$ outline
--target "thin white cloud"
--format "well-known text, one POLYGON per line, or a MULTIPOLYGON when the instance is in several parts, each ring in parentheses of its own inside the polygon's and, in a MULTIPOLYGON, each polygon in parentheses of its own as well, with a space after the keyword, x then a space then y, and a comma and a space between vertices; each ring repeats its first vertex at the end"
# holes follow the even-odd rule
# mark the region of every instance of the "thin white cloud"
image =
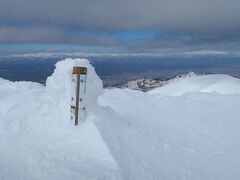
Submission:
POLYGON ((36 58, 46 58, 46 59, 59 57, 57 58, 66 57, 79 57, 83 58, 94 57, 141 57, 180 57, 205 56, 229 56, 240 57, 240 53, 234 53, 226 51, 205 50, 201 50, 203 51, 194 51, 176 52, 172 52, 152 53, 97 53, 77 52, 44 52, 28 53, 24 53, 7 55, 3 55, 3 57, 14 58, 31 58, 29 59, 36 58))

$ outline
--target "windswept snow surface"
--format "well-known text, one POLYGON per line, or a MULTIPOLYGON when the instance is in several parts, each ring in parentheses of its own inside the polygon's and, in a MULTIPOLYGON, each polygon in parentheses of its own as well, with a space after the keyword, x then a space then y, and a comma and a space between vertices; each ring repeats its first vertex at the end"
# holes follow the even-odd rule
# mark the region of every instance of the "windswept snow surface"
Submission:
POLYGON ((52 76, 48 78, 46 87, 36 83, 28 82, 11 82, 7 80, 0 79, 0 180, 39 179, 79 179, 83 180, 94 179, 153 180, 159 179, 178 180, 237 180, 240 176, 240 114, 239 110, 240 102, 240 80, 226 75, 193 76, 180 79, 146 93, 125 89, 115 89, 103 91, 101 81, 88 61, 84 59, 68 59, 57 63, 56 68, 52 76), (74 127, 69 117, 70 113, 71 71, 74 65, 84 66, 88 67, 86 107, 87 111, 87 118, 78 127, 74 127))
POLYGON ((181 96, 185 94, 185 93, 194 92, 199 92, 210 93, 214 92, 222 94, 240 94, 240 90, 239 79, 233 77, 228 75, 198 75, 198 76, 193 73, 190 73, 189 75, 184 78, 174 79, 170 83, 166 85, 161 88, 157 88, 149 92, 149 94, 160 94, 172 96, 181 96))

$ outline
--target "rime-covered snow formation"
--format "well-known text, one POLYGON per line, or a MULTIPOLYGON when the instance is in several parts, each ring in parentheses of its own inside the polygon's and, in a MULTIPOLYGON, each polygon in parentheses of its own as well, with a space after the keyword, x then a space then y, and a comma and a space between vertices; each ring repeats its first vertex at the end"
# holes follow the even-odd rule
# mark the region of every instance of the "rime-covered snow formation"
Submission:
POLYGON ((240 80, 226 75, 189 76, 173 81, 166 85, 146 93, 127 89, 119 89, 103 90, 101 81, 88 61, 84 59, 67 59, 57 63, 54 73, 49 77, 45 86, 31 82, 11 82, 0 78, 0 179, 7 180, 22 179, 26 180, 39 179, 48 179, 55 180, 67 179, 86 180, 91 179, 151 180, 160 179, 177 180, 181 179, 188 180, 210 180, 214 179, 223 180, 234 180, 240 178, 240 132, 240 80), (87 113, 86 120, 75 128, 70 119, 71 81, 72 66, 83 66, 88 68, 86 105, 87 113))
POLYGON ((74 66, 87 67, 88 71, 87 78, 86 90, 87 92, 85 96, 85 103, 87 107, 91 107, 87 110, 88 114, 95 111, 97 104, 98 96, 100 96, 103 92, 102 82, 95 72, 94 68, 89 64, 88 60, 84 59, 74 59, 76 60, 68 59, 64 60, 66 61, 61 61, 56 64, 56 68, 53 74, 47 79, 46 86, 47 91, 49 96, 53 97, 56 109, 55 115, 60 116, 59 118, 65 121, 70 118, 70 112, 69 110, 71 102, 71 88, 72 74, 73 68, 74 66))

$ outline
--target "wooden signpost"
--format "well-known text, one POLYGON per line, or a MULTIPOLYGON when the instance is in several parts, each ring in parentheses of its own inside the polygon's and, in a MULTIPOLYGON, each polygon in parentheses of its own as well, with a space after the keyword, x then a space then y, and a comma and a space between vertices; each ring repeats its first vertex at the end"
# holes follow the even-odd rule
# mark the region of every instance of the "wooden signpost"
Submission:
POLYGON ((85 117, 86 109, 84 102, 85 101, 84 96, 86 93, 86 84, 87 68, 85 67, 73 67, 72 82, 72 87, 71 106, 71 120, 74 120, 74 124, 77 125, 78 125, 79 121, 84 121, 85 117))

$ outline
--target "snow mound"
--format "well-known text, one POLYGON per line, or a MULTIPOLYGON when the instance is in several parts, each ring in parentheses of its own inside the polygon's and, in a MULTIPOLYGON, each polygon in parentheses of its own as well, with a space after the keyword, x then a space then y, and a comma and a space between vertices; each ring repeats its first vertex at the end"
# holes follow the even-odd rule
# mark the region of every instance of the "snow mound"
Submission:
POLYGON ((193 76, 186 76, 188 77, 178 79, 171 82, 170 83, 159 88, 154 89, 148 92, 150 94, 159 94, 171 96, 180 96, 184 94, 194 92, 211 93, 216 92, 214 93, 227 94, 240 94, 240 79, 232 77, 233 76, 223 75, 197 75, 193 76))

